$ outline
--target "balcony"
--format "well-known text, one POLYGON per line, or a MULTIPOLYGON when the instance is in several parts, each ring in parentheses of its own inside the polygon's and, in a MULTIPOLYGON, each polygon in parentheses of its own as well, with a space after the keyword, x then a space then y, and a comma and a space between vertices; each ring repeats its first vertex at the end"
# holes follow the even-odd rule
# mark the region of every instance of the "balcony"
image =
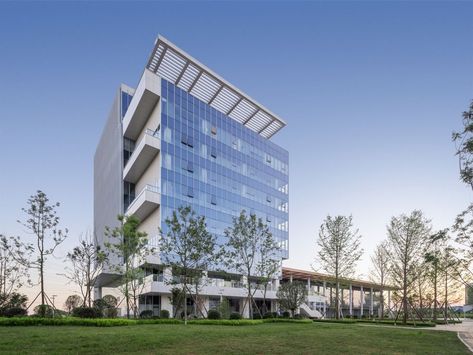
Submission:
POLYGON ((139 143, 135 148, 126 165, 123 172, 123 180, 133 183, 136 183, 153 160, 160 151, 160 133, 149 129, 147 129, 143 137, 139 143))
POLYGON ((141 221, 145 220, 151 213, 159 207, 160 203, 160 189, 156 186, 150 185, 146 185, 141 192, 137 195, 133 201, 128 207, 126 213, 127 216, 134 215, 141 221))
POLYGON ((158 76, 152 72, 146 69, 139 83, 132 100, 123 119, 123 135, 128 138, 135 140, 137 139, 144 126, 159 100, 161 92, 160 91, 160 80, 158 76))

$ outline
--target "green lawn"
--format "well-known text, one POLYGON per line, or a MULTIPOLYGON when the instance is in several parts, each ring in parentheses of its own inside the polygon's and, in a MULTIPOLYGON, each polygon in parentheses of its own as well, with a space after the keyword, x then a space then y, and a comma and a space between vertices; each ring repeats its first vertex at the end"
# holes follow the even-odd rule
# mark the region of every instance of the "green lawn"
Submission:
POLYGON ((252 353, 291 354, 295 353, 350 354, 450 354, 468 354, 466 347, 459 341, 455 332, 411 329, 397 329, 356 325, 311 323, 307 324, 293 324, 275 323, 249 326, 175 325, 165 324, 128 326, 103 328, 99 327, 59 326, 0 327, 0 354, 34 353, 61 354, 75 354, 79 353, 96 354, 144 353, 149 354, 178 353, 197 354, 220 353, 252 353))

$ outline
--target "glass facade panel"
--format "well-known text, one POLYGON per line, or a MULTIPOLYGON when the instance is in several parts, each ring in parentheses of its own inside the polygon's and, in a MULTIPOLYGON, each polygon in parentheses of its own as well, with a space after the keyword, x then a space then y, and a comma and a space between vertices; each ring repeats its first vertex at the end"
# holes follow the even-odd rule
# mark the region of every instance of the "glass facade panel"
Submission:
POLYGON ((199 215, 204 215, 210 232, 216 235, 220 244, 225 244, 224 230, 232 224, 232 218, 238 216, 242 209, 255 214, 265 222, 282 248, 281 257, 288 258, 288 152, 272 142, 170 83, 162 78, 162 115, 161 120, 164 136, 161 146, 163 161, 161 175, 163 189, 161 207, 163 233, 168 232, 164 221, 177 207, 190 205, 199 215))

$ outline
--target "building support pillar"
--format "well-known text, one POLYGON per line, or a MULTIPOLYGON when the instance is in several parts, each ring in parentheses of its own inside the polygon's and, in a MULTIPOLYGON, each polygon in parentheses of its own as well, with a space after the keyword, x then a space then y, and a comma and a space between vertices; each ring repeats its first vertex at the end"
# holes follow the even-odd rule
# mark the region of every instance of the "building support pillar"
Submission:
POLYGON ((349 314, 351 318, 353 315, 353 293, 352 284, 350 284, 349 287, 349 314))
POLYGON ((388 297, 387 306, 388 316, 390 319, 391 315, 391 302, 390 295, 391 297, 390 290, 388 290, 388 297))
POLYGON ((102 287, 94 287, 94 300, 97 300, 102 298, 102 287))
POLYGON ((373 288, 370 288, 370 317, 372 317, 373 316, 374 308, 373 291, 373 288))
POLYGON ((364 293, 363 286, 360 286, 360 317, 361 319, 363 315, 364 301, 364 293))
POLYGON ((326 281, 323 281, 323 293, 324 297, 323 308, 323 317, 326 318, 326 302, 327 304, 326 299, 327 299, 326 296, 326 281))

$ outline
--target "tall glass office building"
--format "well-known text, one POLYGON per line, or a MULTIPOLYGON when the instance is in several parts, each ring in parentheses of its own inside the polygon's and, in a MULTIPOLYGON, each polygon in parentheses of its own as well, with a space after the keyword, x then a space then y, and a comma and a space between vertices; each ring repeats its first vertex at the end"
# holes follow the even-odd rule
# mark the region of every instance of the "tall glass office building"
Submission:
POLYGON ((258 216, 269 226, 272 233, 282 247, 282 258, 288 258, 288 153, 270 141, 166 80, 161 81, 162 104, 161 125, 162 134, 161 149, 162 158, 161 177, 162 188, 161 195, 161 214, 163 231, 166 232, 165 218, 180 206, 190 205, 200 215, 205 216, 210 232, 217 235, 221 243, 225 243, 224 230, 232 224, 232 218, 238 216, 243 209, 258 216))
MULTIPOLYGON (((158 37, 144 72, 136 89, 122 85, 119 90, 95 154, 94 165, 94 230, 99 246, 107 241, 104 232, 105 226, 114 227, 117 214, 135 215, 141 220, 140 229, 148 234, 151 245, 158 245, 159 230, 167 231, 165 221, 179 206, 191 206, 197 214, 205 216, 209 231, 216 235, 220 244, 225 244, 224 230, 232 224, 232 220, 243 210, 255 214, 265 222, 281 247, 281 260, 288 257, 288 192, 288 152, 271 141, 271 137, 285 125, 284 121, 163 37, 158 37)), ((149 259, 147 283, 140 301, 146 310, 170 309, 170 289, 166 282, 166 270, 160 263, 159 251, 149 259)), ((244 312, 242 303, 245 293, 238 275, 226 278, 210 271, 203 293, 209 309, 224 295, 230 300, 232 308, 244 312)), ((109 267, 101 274, 96 283, 98 297, 102 287, 116 287, 118 278, 109 267)), ((276 278, 267 295, 268 299, 275 300, 278 281, 276 278)), ((116 265, 121 260, 112 260, 116 265)))

